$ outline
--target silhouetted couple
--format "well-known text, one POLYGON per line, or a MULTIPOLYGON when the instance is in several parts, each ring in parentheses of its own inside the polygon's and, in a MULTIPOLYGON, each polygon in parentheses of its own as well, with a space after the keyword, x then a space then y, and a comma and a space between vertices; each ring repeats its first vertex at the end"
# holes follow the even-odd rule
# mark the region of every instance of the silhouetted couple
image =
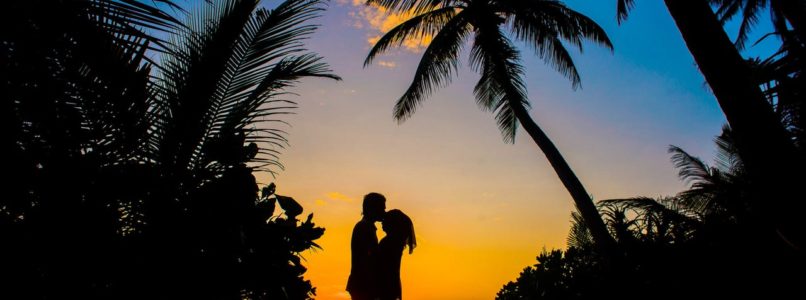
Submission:
POLYGON ((389 300, 402 299, 400 272, 401 259, 404 248, 408 246, 410 255, 416 246, 416 242, 412 220, 406 215, 397 209, 386 212, 386 200, 383 195, 376 193, 370 193, 365 196, 363 202, 363 217, 354 227, 351 244, 352 254, 352 263, 351 272, 346 289, 354 300, 389 300), (379 243, 377 238, 375 222, 382 222, 382 227, 386 235, 379 243))

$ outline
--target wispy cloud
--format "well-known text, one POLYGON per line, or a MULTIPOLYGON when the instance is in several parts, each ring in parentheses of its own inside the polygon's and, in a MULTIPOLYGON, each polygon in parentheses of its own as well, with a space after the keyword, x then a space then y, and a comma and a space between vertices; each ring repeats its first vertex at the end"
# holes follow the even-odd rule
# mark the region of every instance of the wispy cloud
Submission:
POLYGON ((354 202, 353 199, 341 193, 337 192, 330 192, 325 195, 327 196, 329 200, 336 201, 340 201, 350 203, 354 202))
MULTIPOLYGON (((352 6, 352 10, 348 13, 351 18, 351 26, 358 29, 362 29, 367 31, 367 42, 372 46, 387 32, 413 16, 412 12, 390 14, 386 9, 375 4, 366 5, 364 0, 336 0, 339 5, 348 5, 352 6)), ((404 41, 402 45, 404 49, 410 52, 417 53, 424 49, 430 43, 432 36, 428 35, 418 39, 408 39, 404 41)))
POLYGON ((348 203, 352 203, 355 201, 348 196, 338 192, 328 192, 323 195, 324 197, 314 199, 314 205, 319 206, 325 206, 329 204, 348 203))
POLYGON ((387 61, 381 60, 377 62, 377 64, 383 67, 390 68, 395 68, 396 66, 396 62, 392 61, 387 61))
POLYGON ((313 203, 317 206, 325 206, 331 203, 352 203, 355 201, 348 196, 338 192, 329 192, 324 194, 324 197, 315 199, 313 203))

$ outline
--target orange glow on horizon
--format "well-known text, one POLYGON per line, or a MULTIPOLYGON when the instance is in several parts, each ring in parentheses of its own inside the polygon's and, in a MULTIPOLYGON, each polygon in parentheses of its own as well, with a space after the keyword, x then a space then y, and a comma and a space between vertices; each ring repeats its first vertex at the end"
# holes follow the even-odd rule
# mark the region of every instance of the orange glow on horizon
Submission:
MULTIPOLYGON (((402 192, 389 190, 386 194, 388 209, 399 208, 411 216, 415 224, 418 246, 411 255, 404 251, 401 270, 404 297, 408 299, 490 299, 508 280, 513 280, 525 266, 533 264, 538 251, 544 247, 552 248, 563 247, 566 229, 560 228, 538 228, 539 220, 532 220, 536 225, 528 226, 529 220, 494 217, 502 210, 514 209, 504 204, 471 213, 467 211, 476 209, 458 207, 452 212, 443 205, 424 206, 416 201, 409 200, 402 192)), ((362 193, 346 192, 327 192, 314 197, 307 196, 305 191, 281 182, 279 188, 301 201, 307 212, 314 212, 314 222, 326 228, 325 235, 317 242, 323 249, 303 253, 308 271, 305 275, 317 289, 316 299, 325 300, 350 299, 345 289, 350 270, 350 239, 353 226, 360 218, 362 193)), ((384 236, 381 224, 377 222, 379 240, 384 236)), ((558 223, 561 227, 568 222, 564 220, 558 223)), ((456 201, 444 201, 451 204, 456 201)))

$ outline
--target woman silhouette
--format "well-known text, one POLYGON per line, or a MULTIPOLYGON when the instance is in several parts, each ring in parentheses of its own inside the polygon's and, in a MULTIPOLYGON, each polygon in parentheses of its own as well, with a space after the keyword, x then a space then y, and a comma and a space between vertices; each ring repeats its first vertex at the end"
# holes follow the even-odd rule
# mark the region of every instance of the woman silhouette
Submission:
POLYGON ((377 268, 376 272, 379 297, 380 300, 395 300, 402 299, 402 292, 400 276, 400 269, 403 249, 408 246, 410 255, 416 246, 416 240, 412 220, 400 210, 395 209, 389 211, 384 215, 383 226, 386 236, 379 242, 377 256, 377 268))

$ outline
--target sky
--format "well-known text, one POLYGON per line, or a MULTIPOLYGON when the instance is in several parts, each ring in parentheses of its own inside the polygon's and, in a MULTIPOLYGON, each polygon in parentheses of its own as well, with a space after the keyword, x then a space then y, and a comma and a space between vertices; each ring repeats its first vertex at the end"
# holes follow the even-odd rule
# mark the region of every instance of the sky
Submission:
MULTIPOLYGON (((536 263, 535 257, 543 249, 564 248, 574 205, 540 150, 524 132, 519 130, 515 144, 504 144, 492 114, 477 108, 471 89, 478 78, 467 66, 467 53, 457 79, 428 98, 410 119, 399 125, 392 117, 392 106, 411 81, 424 42, 414 41, 379 58, 368 68, 361 66, 373 40, 400 20, 351 0, 333 0, 317 22, 321 27, 306 44, 309 49, 321 54, 343 81, 316 79, 302 81, 294 90, 299 107, 286 121, 290 144, 279 158, 286 168, 274 177, 266 173, 256 174, 261 183, 277 182, 277 193, 294 197, 314 216, 313 221, 327 230, 317 242, 323 249, 301 253, 309 270, 305 275, 317 288, 316 300, 350 299, 344 290, 350 269, 350 238, 353 225, 360 219, 362 196, 372 191, 386 195, 388 209, 399 208, 413 219, 419 245, 411 255, 403 254, 402 267, 403 296, 408 299, 493 299, 497 291, 525 267, 536 263)), ((574 91, 572 84, 522 47, 532 116, 555 143, 595 200, 641 196, 667 196, 686 189, 669 160, 668 145, 678 146, 710 162, 714 153, 713 141, 725 121, 662 1, 639 1, 628 21, 620 26, 616 22, 615 1, 568 0, 565 4, 597 21, 611 37, 615 52, 586 43, 584 53, 572 52, 582 79, 582 88, 574 91)), ((748 54, 769 53, 771 47, 763 43, 748 50, 748 54)), ((264 3, 271 8, 276 0, 264 3)))

